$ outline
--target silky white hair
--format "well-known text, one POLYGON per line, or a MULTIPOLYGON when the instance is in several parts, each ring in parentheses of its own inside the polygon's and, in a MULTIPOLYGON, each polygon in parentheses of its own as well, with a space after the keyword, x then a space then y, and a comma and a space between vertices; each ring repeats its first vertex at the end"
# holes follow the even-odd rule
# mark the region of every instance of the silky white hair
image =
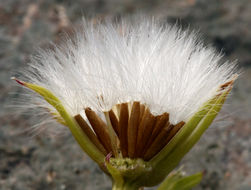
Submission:
MULTIPOLYGON (((222 61, 222 54, 216 53, 213 48, 203 46, 199 40, 196 33, 180 29, 176 26, 161 23, 160 21, 152 18, 135 17, 132 19, 124 19, 114 22, 108 20, 94 23, 84 20, 81 30, 76 31, 74 38, 66 38, 62 44, 58 46, 54 45, 53 49, 39 50, 38 55, 31 57, 31 62, 22 75, 24 80, 44 87, 48 89, 60 99, 67 110, 73 116, 82 112, 84 108, 89 107, 98 112, 110 110, 114 105, 125 102, 138 101, 147 105, 153 114, 161 114, 165 112, 169 112, 171 123, 175 124, 181 121, 186 121, 208 100, 217 94, 220 85, 228 81, 234 75, 236 64, 222 61)), ((41 107, 54 109, 38 95, 32 93, 28 96, 31 100, 27 105, 31 107, 41 107)))

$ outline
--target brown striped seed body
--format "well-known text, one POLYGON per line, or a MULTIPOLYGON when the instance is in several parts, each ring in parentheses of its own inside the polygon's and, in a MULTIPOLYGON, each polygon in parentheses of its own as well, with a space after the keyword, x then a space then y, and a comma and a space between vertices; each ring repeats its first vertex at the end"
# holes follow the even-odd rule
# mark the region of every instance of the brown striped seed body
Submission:
POLYGON ((74 117, 77 122, 83 131, 87 136, 93 143, 102 153, 106 155, 107 153, 108 155, 108 153, 103 146, 99 141, 96 135, 91 129, 90 127, 82 117, 80 114, 79 114, 74 117))
POLYGON ((92 129, 90 127, 84 119, 79 114, 74 117, 77 122, 83 131, 98 149, 105 155, 112 153, 113 156, 118 157, 141 158, 147 161, 154 157, 177 133, 185 123, 182 121, 175 125, 170 124, 169 119, 169 114, 165 113, 155 116, 152 114, 147 106, 138 102, 134 102, 130 103, 124 103, 116 105, 112 110, 104 113, 106 120, 106 122, 101 119, 94 111, 89 108, 85 108, 85 114, 91 125, 92 129))
POLYGON ((128 127, 128 154, 130 158, 133 158, 135 156, 135 152, 137 140, 137 135, 139 123, 140 113, 140 103, 138 102, 134 102, 132 108, 129 120, 128 127))
POLYGON ((87 117, 89 121, 99 140, 105 148, 107 152, 112 152, 112 147, 111 142, 107 128, 107 127, 104 121, 93 111, 89 108, 86 108, 85 111, 87 117))
POLYGON ((128 126, 128 122, 129 114, 128 107, 127 103, 123 103, 122 105, 121 103, 120 110, 119 127, 119 132, 120 146, 123 156, 123 157, 127 157, 128 153, 127 149, 128 147, 127 136, 128 130, 127 132, 128 126))

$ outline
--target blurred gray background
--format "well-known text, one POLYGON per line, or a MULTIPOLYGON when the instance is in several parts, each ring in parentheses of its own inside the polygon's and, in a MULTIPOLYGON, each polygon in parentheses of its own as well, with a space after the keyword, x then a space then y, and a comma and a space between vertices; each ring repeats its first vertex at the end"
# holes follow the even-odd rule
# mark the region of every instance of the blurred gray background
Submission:
POLYGON ((5 107, 11 103, 9 97, 18 95, 9 95, 20 90, 10 79, 13 73, 24 67, 29 60, 29 55, 34 53, 36 47, 47 47, 50 41, 58 42, 63 31, 71 31, 72 27, 77 27, 81 24, 81 20, 84 15, 93 19, 97 17, 113 17, 131 14, 140 11, 149 15, 154 15, 170 23, 177 23, 185 28, 195 29, 200 31, 206 44, 212 44, 218 51, 222 51, 230 61, 238 60, 243 73, 236 83, 231 96, 228 100, 226 105, 217 119, 200 141, 186 157, 182 162, 186 171, 190 173, 205 170, 205 175, 202 182, 196 189, 201 190, 251 190, 251 52, 251 0, 131 0, 41 0, 37 1, 27 0, 0 0, 0 190, 42 190, 46 189, 61 190, 80 190, 111 189, 111 184, 94 163, 88 159, 75 142, 69 133, 58 136, 52 136, 43 134, 32 136, 30 130, 31 123, 28 116, 22 116, 5 107))

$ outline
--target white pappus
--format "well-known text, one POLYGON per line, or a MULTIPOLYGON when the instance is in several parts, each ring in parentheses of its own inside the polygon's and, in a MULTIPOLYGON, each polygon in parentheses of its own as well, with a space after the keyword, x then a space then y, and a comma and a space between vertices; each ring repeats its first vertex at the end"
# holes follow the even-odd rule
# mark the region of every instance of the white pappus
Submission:
MULTIPOLYGON (((75 33, 74 37, 66 40, 59 46, 55 45, 52 49, 40 50, 37 55, 32 57, 29 65, 21 75, 25 81, 45 87, 58 97, 69 112, 73 116, 82 112, 84 108, 89 107, 98 112, 110 110, 114 105, 125 102, 138 101, 148 106, 153 114, 158 115, 166 112, 170 113, 170 122, 175 124, 181 121, 186 121, 208 100, 218 93, 219 86, 231 79, 236 71, 236 64, 222 61, 222 54, 216 53, 213 48, 204 46, 198 39, 198 34, 180 29, 176 26, 161 23, 158 19, 141 18, 123 19, 114 23, 108 20, 95 23, 87 21, 83 21, 82 28, 75 33)), ((41 97, 32 92, 28 95, 31 100, 27 104, 28 107, 40 107, 54 109, 41 97)))

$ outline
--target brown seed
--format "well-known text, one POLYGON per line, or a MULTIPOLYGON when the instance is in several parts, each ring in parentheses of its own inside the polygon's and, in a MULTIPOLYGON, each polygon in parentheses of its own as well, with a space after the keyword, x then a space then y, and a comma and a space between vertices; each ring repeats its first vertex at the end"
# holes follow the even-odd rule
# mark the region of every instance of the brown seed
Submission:
POLYGON ((83 131, 95 146, 105 155, 109 154, 108 153, 100 142, 95 134, 91 129, 90 127, 82 117, 79 113, 78 115, 74 116, 75 119, 83 131))
POLYGON ((109 112, 103 112, 105 116, 106 122, 107 127, 109 136, 110 138, 112 149, 115 157, 119 157, 119 140, 117 135, 112 126, 110 117, 109 116, 109 112))
POLYGON ((144 149, 144 152, 146 152, 146 150, 150 147, 154 140, 161 131, 165 126, 169 126, 169 115, 168 113, 164 113, 161 115, 157 116, 155 125, 152 133, 150 138, 149 139, 148 141, 147 139, 147 144, 144 149))
MULTIPOLYGON (((139 122, 138 124, 139 126, 141 122, 143 117, 146 110, 146 106, 144 104, 140 104, 140 111, 139 122)), ((139 131, 139 127, 138 125, 136 138, 135 150, 133 156, 134 159, 136 157, 138 153, 137 152, 137 142, 139 131)))
POLYGON ((128 127, 128 155, 130 158, 134 158, 134 156, 137 140, 137 132, 139 124, 140 112, 140 103, 138 102, 133 102, 133 103, 129 120, 128 127))
POLYGON ((154 125, 156 121, 156 117, 151 114, 148 108, 147 108, 144 113, 143 117, 141 121, 138 129, 137 140, 136 151, 135 156, 137 157, 141 157, 142 154, 144 150, 143 150, 147 140, 146 136, 149 136, 150 132, 154 125))
POLYGON ((143 135, 143 140, 142 145, 143 143, 143 148, 141 150, 141 155, 143 155, 144 151, 147 147, 148 140, 150 139, 155 125, 157 120, 157 117, 152 115, 151 114, 152 118, 152 119, 146 127, 143 135))
POLYGON ((155 138, 159 133, 164 126, 166 126, 166 123, 169 122, 169 114, 167 113, 163 113, 163 114, 159 116, 157 121, 153 130, 152 137, 153 138, 155 138))
POLYGON ((174 126, 172 130, 170 132, 167 138, 166 139, 166 144, 168 144, 168 143, 176 134, 182 127, 185 123, 186 122, 182 121, 180 122, 174 126))
MULTIPOLYGON (((108 152, 112 152, 111 140, 110 139, 107 127, 104 121, 93 111, 89 108, 86 108, 85 111, 87 117, 89 121, 99 140, 102 144, 106 150, 108 152)), ((113 154, 114 156, 114 151, 113 154)))
POLYGON ((143 159, 148 161, 149 160, 161 150, 166 144, 166 139, 168 136, 170 132, 173 128, 175 126, 171 125, 166 125, 160 132, 156 137, 151 145, 147 150, 143 157, 143 159))
POLYGON ((120 111, 119 126, 119 136, 121 149, 123 157, 127 157, 128 155, 127 149, 128 145, 127 138, 128 124, 128 120, 129 116, 128 107, 127 103, 122 103, 120 107, 120 111))
POLYGON ((145 105, 141 104, 140 107, 140 116, 139 121, 141 122, 142 119, 146 108, 145 105))
POLYGON ((109 113, 110 120, 113 128, 117 135, 118 137, 119 135, 119 122, 114 112, 112 111, 114 110, 110 110, 109 113))

